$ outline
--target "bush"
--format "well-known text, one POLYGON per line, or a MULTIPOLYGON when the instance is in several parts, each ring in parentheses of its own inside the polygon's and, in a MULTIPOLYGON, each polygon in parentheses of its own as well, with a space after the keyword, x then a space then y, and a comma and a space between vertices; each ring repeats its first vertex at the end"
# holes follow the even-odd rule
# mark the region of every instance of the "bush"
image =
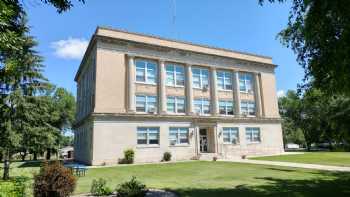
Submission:
POLYGON ((26 183, 27 179, 25 178, 14 178, 16 179, 5 181, 0 181, 0 197, 18 196, 19 197, 26 196, 26 183))
POLYGON ((163 161, 170 161, 172 156, 170 152, 165 152, 163 155, 163 161))
POLYGON ((145 185, 140 182, 141 181, 136 180, 136 177, 132 177, 132 179, 119 185, 118 186, 116 189, 117 196, 120 197, 144 197, 146 194, 148 190, 145 185))
POLYGON ((104 196, 112 194, 112 190, 105 184, 107 183, 105 179, 99 178, 101 179, 96 180, 94 179, 91 186, 90 193, 95 196, 104 196))
POLYGON ((60 161, 55 161, 48 164, 46 161, 41 168, 39 174, 34 175, 34 197, 66 197, 70 195, 74 191, 76 184, 76 179, 71 173, 68 169, 61 165, 60 161))
POLYGON ((134 150, 130 149, 128 149, 124 151, 124 158, 120 160, 119 161, 120 164, 130 164, 134 163, 134 154, 135 156, 134 150))

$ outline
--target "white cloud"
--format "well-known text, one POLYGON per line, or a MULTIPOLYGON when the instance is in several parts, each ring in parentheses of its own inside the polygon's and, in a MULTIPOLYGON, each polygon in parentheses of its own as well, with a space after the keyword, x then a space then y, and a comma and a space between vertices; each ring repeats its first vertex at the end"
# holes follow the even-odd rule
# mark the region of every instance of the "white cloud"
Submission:
POLYGON ((59 40, 51 43, 51 47, 55 50, 54 53, 56 56, 65 59, 76 59, 80 60, 83 56, 88 45, 88 41, 86 39, 80 38, 69 38, 65 40, 59 40))
POLYGON ((277 92, 277 96, 278 98, 283 97, 287 96, 286 95, 286 92, 283 90, 278 90, 277 92))

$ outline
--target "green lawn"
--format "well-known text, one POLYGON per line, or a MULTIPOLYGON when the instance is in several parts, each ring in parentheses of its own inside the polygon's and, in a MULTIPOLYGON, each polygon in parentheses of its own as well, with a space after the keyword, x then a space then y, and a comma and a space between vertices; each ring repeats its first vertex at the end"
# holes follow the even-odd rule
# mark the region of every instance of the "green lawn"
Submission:
POLYGON ((309 152, 304 154, 286 155, 273 156, 259 157, 255 157, 250 159, 257 160, 280 161, 291 162, 302 163, 315 164, 328 165, 341 166, 345 166, 350 167, 350 152, 309 152))
MULTIPOLYGON (((103 178, 107 179, 109 186, 113 188, 118 184, 135 176, 149 187, 173 190, 182 196, 198 196, 202 197, 211 196, 277 196, 350 196, 350 173, 339 173, 304 169, 259 165, 226 162, 196 161, 188 162, 166 164, 156 164, 94 168, 88 170, 86 177, 79 177, 77 188, 75 193, 85 193, 89 191, 92 180, 98 178, 103 178)), ((28 175, 39 169, 28 164, 27 167, 23 164, 14 164, 19 168, 12 168, 11 172, 14 176, 23 173, 28 175)))

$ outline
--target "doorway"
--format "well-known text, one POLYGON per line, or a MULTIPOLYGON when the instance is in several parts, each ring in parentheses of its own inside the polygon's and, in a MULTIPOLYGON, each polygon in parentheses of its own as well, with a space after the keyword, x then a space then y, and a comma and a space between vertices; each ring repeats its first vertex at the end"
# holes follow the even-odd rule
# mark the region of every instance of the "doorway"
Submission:
POLYGON ((200 132, 199 130, 200 136, 200 152, 205 153, 209 152, 208 151, 208 129, 206 128, 200 128, 200 132))

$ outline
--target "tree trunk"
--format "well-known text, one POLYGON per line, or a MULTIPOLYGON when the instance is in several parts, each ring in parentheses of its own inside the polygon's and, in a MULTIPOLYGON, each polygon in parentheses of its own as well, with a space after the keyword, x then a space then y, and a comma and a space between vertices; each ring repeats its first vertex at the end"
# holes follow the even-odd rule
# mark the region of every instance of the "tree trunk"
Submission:
POLYGON ((48 148, 46 154, 46 160, 50 160, 51 158, 51 150, 52 149, 48 148))
POLYGON ((306 143, 307 149, 307 151, 311 151, 311 143, 306 142, 308 143, 306 143))
POLYGON ((2 162, 3 158, 3 154, 4 153, 0 152, 0 162, 2 162))
POLYGON ((3 176, 3 180, 7 180, 11 177, 9 177, 10 161, 10 158, 9 151, 7 151, 5 152, 4 165, 3 176))
POLYGON ((25 161, 25 159, 27 155, 27 151, 25 149, 23 153, 22 152, 20 153, 21 157, 21 160, 24 161, 25 161))
POLYGON ((33 160, 37 160, 37 152, 33 152, 33 160))

